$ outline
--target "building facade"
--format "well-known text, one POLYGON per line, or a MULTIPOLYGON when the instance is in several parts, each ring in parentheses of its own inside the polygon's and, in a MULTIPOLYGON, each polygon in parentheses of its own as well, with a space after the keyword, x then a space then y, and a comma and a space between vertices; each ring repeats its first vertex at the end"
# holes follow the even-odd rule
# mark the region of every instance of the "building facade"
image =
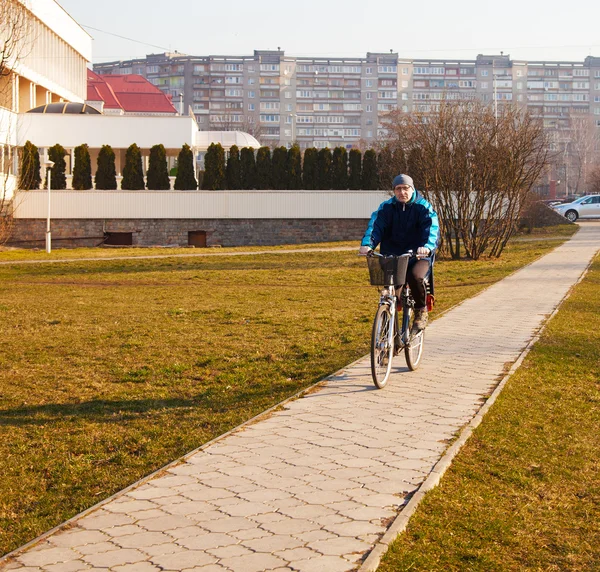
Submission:
POLYGON ((82 102, 86 99, 87 83, 87 66, 91 58, 92 39, 55 0, 3 0, 0 6, 0 37, 9 39, 4 44, 0 59, 0 173, 2 177, 0 192, 2 201, 9 198, 14 188, 17 169, 17 159, 16 154, 18 121, 19 115, 43 104, 66 101, 73 102, 82 102))
POLYGON ((588 57, 582 62, 553 62, 512 60, 506 55, 480 55, 474 60, 404 60, 394 53, 367 53, 366 58, 290 58, 282 51, 255 51, 253 56, 213 56, 197 57, 168 53, 148 56, 144 59, 96 64, 94 69, 99 73, 141 74, 167 93, 186 110, 191 107, 203 131, 222 124, 241 126, 248 123, 257 126, 264 141, 286 144, 296 139, 303 147, 358 143, 362 140, 369 143, 376 139, 381 116, 393 109, 407 111, 435 111, 441 100, 477 99, 501 105, 511 102, 526 107, 535 115, 542 117, 547 128, 565 128, 569 116, 590 117, 600 127, 600 58, 588 57))

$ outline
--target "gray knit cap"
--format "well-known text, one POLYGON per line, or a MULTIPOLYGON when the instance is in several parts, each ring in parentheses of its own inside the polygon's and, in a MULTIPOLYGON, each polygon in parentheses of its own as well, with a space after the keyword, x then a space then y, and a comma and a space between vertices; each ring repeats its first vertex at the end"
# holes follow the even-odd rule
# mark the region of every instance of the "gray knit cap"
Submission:
POLYGON ((393 181, 392 188, 394 189, 399 185, 409 185, 414 191, 414 184, 413 179, 409 176, 404 174, 400 174, 395 177, 393 181))

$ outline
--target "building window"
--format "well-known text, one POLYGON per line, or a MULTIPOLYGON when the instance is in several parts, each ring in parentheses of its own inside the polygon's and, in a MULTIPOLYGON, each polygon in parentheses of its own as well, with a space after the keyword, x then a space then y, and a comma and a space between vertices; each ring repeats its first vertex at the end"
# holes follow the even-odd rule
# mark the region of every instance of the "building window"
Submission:
POLYGON ((402 75, 409 75, 409 68, 405 67, 403 68, 402 69, 402 75))
POLYGON ((255 91, 248 91, 248 97, 251 98, 255 98, 255 91))
POLYGON ((481 82, 480 85, 481 88, 484 89, 488 89, 488 82, 481 82))
POLYGON ((372 69, 371 67, 367 67, 366 70, 366 74, 370 75, 371 73, 372 75, 372 69))
POLYGON ((366 99, 372 99, 372 92, 367 92, 366 95, 366 99))
POLYGON ((248 110, 250 111, 254 111, 255 109, 255 104, 253 103, 248 103, 248 110))

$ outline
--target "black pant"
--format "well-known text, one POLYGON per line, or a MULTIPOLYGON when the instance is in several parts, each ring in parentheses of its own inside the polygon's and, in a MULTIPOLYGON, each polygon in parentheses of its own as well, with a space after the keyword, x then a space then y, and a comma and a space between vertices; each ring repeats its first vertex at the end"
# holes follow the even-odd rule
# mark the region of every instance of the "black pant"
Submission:
POLYGON ((415 304, 415 308, 422 308, 426 306, 426 292, 425 279, 429 273, 430 265, 430 260, 417 260, 409 264, 407 271, 407 281, 410 287, 415 304))

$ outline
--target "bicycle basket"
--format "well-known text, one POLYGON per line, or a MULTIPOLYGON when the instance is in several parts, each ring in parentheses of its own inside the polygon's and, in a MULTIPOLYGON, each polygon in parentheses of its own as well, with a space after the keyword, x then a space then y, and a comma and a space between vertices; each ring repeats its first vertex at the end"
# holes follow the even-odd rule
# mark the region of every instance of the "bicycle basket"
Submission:
POLYGON ((367 257, 367 261, 369 272, 371 285, 383 286, 392 284, 397 285, 401 285, 405 283, 408 263, 410 255, 400 255, 402 256, 378 257, 367 257))

